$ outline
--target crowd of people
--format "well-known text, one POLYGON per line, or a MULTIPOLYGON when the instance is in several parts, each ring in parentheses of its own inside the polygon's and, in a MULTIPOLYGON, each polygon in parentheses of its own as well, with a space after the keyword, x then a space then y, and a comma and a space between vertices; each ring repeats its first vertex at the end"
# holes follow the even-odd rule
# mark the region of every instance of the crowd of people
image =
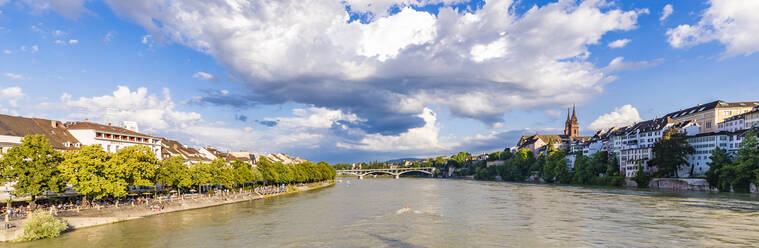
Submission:
POLYGON ((279 194, 277 193, 287 192, 287 186, 284 184, 277 186, 266 186, 255 188, 255 192, 262 195, 279 194))

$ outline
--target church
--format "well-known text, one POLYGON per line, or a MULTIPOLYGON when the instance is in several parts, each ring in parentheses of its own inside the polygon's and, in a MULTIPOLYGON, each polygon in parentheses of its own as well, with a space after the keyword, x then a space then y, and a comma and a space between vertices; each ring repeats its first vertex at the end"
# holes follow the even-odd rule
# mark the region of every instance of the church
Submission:
POLYGON ((579 125, 575 106, 573 106, 571 110, 571 116, 569 108, 568 111, 563 134, 553 135, 542 135, 537 133, 533 135, 526 136, 522 136, 515 147, 511 148, 512 153, 524 148, 531 149, 536 156, 548 149, 548 144, 552 143, 555 149, 568 149, 572 143, 580 142, 584 142, 590 139, 592 136, 579 136, 579 125))

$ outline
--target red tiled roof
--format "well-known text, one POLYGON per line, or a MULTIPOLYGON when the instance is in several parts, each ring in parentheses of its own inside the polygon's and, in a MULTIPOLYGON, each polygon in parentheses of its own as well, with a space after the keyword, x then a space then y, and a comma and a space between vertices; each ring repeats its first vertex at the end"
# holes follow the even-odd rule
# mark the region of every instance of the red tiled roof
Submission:
POLYGON ((80 149, 74 145, 80 142, 75 137, 68 132, 65 126, 58 121, 35 118, 29 118, 16 116, 0 115, 0 135, 5 135, 23 137, 27 135, 40 134, 44 134, 54 148, 62 150, 73 150, 80 149), (70 146, 63 145, 68 142, 70 146))

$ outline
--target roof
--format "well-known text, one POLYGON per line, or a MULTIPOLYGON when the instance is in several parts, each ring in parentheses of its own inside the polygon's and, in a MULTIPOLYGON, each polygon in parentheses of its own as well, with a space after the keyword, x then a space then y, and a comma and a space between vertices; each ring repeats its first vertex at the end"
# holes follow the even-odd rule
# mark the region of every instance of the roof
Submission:
POLYGON ((720 100, 704 104, 700 104, 696 106, 681 110, 670 113, 664 116, 665 117, 676 118, 693 114, 717 108, 748 107, 755 107, 759 106, 759 101, 745 102, 727 102, 720 100))
POLYGON ((44 134, 46 138, 50 141, 51 146, 60 150, 74 150, 79 148, 74 146, 73 145, 74 144, 80 143, 74 136, 69 133, 65 126, 58 121, 35 118, 29 118, 16 116, 0 115, 0 135, 16 136, 21 137, 34 134, 44 134), (64 144, 67 142, 72 145, 68 147, 64 144))
POLYGON ((162 142, 161 141, 162 148, 161 150, 162 154, 168 154, 171 156, 180 156, 186 161, 210 161, 210 160, 202 156, 196 149, 188 147, 183 145, 177 141, 171 140, 165 138, 161 138, 162 142))
POLYGON ((155 136, 144 134, 130 130, 121 127, 109 125, 105 125, 89 122, 74 122, 72 123, 66 123, 67 128, 70 130, 93 130, 115 134, 138 136, 151 138, 155 136))
POLYGON ((629 132, 634 132, 638 130, 641 132, 647 132, 651 131, 660 130, 667 126, 669 124, 674 124, 674 121, 669 117, 664 117, 662 118, 658 118, 656 119, 639 122, 635 124, 630 128, 626 131, 629 132))

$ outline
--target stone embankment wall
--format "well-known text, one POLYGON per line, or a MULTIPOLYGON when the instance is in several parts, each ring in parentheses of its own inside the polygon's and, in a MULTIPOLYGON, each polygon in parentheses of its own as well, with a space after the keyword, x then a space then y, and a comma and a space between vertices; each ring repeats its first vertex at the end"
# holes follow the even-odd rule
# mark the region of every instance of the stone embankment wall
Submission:
POLYGON ((654 178, 649 184, 649 188, 654 189, 669 189, 673 190, 694 191, 711 191, 708 182, 704 179, 694 179, 672 178, 654 178))

